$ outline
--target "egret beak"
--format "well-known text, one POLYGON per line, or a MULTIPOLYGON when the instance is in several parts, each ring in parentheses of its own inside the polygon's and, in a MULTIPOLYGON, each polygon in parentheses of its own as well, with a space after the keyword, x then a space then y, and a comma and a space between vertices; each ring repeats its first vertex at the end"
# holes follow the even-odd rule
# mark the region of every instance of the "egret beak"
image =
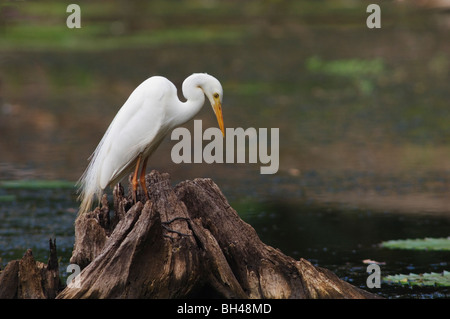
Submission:
POLYGON ((215 114, 220 128, 222 132, 223 136, 225 136, 224 126, 223 119, 221 103, 219 99, 214 99, 214 103, 213 108, 215 114))

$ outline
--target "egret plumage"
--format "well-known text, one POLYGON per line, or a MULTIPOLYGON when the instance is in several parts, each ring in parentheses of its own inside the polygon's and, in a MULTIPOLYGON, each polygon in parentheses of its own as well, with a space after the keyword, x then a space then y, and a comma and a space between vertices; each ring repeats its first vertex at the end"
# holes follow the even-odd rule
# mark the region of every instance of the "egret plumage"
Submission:
POLYGON ((222 113, 222 104, 223 90, 219 81, 214 77, 205 73, 195 73, 186 78, 182 85, 182 93, 187 101, 183 102, 178 99, 176 86, 166 78, 159 76, 153 76, 141 83, 132 93, 117 113, 100 142, 91 156, 89 164, 79 181, 79 190, 81 203, 79 213, 84 213, 90 210, 94 202, 95 198, 100 199, 105 188, 115 184, 134 171, 131 182, 134 200, 139 183, 148 199, 147 190, 145 186, 145 173, 148 160, 150 156, 158 147, 166 135, 173 129, 189 121, 200 111, 204 104, 206 96, 210 102, 223 135, 225 134, 222 113))

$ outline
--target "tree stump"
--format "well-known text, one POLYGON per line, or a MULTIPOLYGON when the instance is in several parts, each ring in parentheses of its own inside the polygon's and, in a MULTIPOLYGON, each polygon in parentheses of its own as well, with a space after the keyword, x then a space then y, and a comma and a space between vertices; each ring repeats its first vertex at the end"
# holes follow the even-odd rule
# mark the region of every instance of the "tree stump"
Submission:
POLYGON ((68 286, 56 298, 186 298, 207 297, 230 298, 377 298, 378 296, 353 286, 341 280, 329 270, 314 266, 305 259, 296 260, 285 255, 279 250, 264 244, 251 226, 243 221, 229 204, 217 185, 210 179, 198 178, 192 181, 184 181, 172 189, 168 175, 153 171, 145 177, 151 200, 145 201, 145 196, 138 192, 138 202, 133 205, 130 194, 126 197, 120 184, 113 189, 115 215, 110 219, 106 195, 102 201, 102 206, 87 214, 79 216, 75 224, 76 238, 71 263, 76 263, 83 269, 79 275, 79 288, 68 286))
POLYGON ((49 239, 50 252, 50 256, 47 264, 35 260, 32 253, 31 248, 26 251, 22 259, 10 261, 7 265, 4 270, 0 272, 0 299, 54 299, 62 288, 60 283, 58 262, 56 252, 56 242, 49 239))

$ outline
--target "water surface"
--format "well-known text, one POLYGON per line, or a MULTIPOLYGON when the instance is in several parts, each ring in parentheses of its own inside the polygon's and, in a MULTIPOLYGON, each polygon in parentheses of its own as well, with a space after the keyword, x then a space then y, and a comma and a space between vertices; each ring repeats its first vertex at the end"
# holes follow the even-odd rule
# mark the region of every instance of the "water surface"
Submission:
MULTIPOLYGON (((296 258, 302 257, 334 271, 342 278, 364 288, 366 276, 364 258, 384 262, 382 274, 448 271, 449 255, 441 252, 388 251, 377 246, 382 240, 450 236, 450 111, 449 107, 450 59, 448 13, 400 4, 383 4, 383 27, 377 31, 366 28, 366 6, 346 1, 282 1, 261 5, 249 0, 237 10, 235 3, 224 3, 153 1, 149 3, 130 1, 124 9, 94 1, 82 5, 83 27, 78 30, 67 29, 65 6, 59 2, 47 1, 42 3, 16 2, 1 5, 0 42, 0 181, 63 180, 73 184, 81 175, 91 154, 119 108, 136 86, 151 75, 165 75, 179 88, 185 77, 194 72, 207 72, 219 78, 224 88, 223 113, 226 128, 280 128, 280 168, 276 175, 260 175, 260 164, 173 164, 169 154, 175 142, 167 138, 150 160, 149 168, 171 173, 173 182, 200 177, 211 177, 244 219, 254 226, 263 241, 296 258)), ((0 188, 0 257, 2 266, 31 248, 39 260, 46 261, 48 238, 56 237, 62 271, 68 262, 73 244, 73 225, 78 205, 74 188, 0 188)), ((448 298, 447 289, 398 289, 383 285, 379 292, 387 297, 448 298)), ((195 118, 203 120, 203 128, 218 126, 209 107, 205 107, 195 118)), ((184 125, 192 131, 193 122, 184 125)))

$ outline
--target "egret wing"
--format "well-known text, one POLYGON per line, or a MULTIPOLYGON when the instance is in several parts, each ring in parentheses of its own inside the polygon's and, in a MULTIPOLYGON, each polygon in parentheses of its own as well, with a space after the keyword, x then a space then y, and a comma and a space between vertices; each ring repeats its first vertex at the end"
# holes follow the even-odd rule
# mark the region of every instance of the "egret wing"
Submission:
POLYGON ((100 157, 102 162, 99 180, 102 189, 112 182, 121 178, 132 171, 134 163, 138 155, 155 145, 159 145, 161 132, 165 116, 165 102, 164 95, 161 90, 157 91, 147 89, 139 94, 132 94, 116 116, 108 130, 108 135, 103 149, 104 151, 100 157))

